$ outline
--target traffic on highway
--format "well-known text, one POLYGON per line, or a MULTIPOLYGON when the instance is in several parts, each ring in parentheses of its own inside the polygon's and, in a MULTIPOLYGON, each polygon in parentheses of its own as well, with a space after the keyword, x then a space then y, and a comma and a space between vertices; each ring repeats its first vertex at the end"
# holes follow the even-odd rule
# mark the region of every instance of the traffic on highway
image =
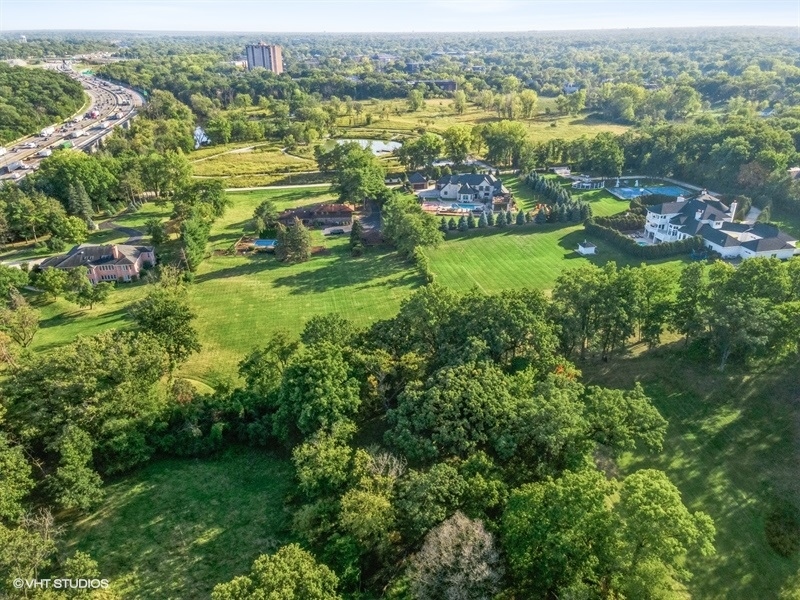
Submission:
POLYGON ((0 147, 0 180, 19 180, 38 168, 41 161, 51 155, 53 151, 62 148, 67 148, 84 150, 93 148, 99 139, 107 135, 112 128, 126 123, 135 115, 137 108, 143 104, 143 97, 133 90, 104 81, 91 76, 76 73, 67 63, 58 66, 58 69, 81 82, 90 98, 89 109, 63 123, 45 127, 39 133, 16 141, 7 147, 0 147))

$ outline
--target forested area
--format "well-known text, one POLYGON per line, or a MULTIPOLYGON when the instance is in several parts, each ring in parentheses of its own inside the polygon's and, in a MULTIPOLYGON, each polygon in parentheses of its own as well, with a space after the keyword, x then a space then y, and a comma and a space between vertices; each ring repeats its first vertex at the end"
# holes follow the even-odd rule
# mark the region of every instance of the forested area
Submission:
POLYGON ((77 112, 84 105, 85 95, 81 85, 64 74, 42 69, 29 69, 9 66, 0 62, 0 144, 12 141, 20 137, 38 132, 41 128, 63 121, 77 112))

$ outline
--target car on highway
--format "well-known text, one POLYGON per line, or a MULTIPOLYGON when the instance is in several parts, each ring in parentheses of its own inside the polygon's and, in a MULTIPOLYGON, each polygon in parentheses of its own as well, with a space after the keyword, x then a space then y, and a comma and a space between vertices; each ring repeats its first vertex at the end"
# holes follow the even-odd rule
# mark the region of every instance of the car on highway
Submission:
POLYGON ((32 141, 21 145, 21 148, 26 149, 33 149, 38 147, 38 143, 32 141))

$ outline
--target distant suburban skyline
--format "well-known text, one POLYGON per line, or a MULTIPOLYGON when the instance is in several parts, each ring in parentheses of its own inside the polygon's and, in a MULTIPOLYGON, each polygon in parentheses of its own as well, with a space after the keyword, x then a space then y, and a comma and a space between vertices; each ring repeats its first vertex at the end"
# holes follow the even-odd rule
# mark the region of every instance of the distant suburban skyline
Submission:
POLYGON ((764 26, 791 26, 800 28, 800 0, 656 0, 363 0, 0 0, 0 31, 67 30, 99 30, 245 32, 398 32, 514 31, 672 27, 764 26))

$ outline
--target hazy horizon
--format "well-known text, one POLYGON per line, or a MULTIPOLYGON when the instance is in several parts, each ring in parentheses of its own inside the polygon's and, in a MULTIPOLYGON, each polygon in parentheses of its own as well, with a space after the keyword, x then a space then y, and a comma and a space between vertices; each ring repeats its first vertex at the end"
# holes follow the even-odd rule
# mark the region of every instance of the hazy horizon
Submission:
POLYGON ((428 33, 495 32, 499 33, 677 28, 790 27, 800 29, 800 0, 737 1, 703 0, 648 1, 618 0, 605 2, 596 0, 497 0, 493 1, 463 0, 234 0, 227 2, 211 0, 0 0, 0 32, 63 31, 186 33, 428 33))

